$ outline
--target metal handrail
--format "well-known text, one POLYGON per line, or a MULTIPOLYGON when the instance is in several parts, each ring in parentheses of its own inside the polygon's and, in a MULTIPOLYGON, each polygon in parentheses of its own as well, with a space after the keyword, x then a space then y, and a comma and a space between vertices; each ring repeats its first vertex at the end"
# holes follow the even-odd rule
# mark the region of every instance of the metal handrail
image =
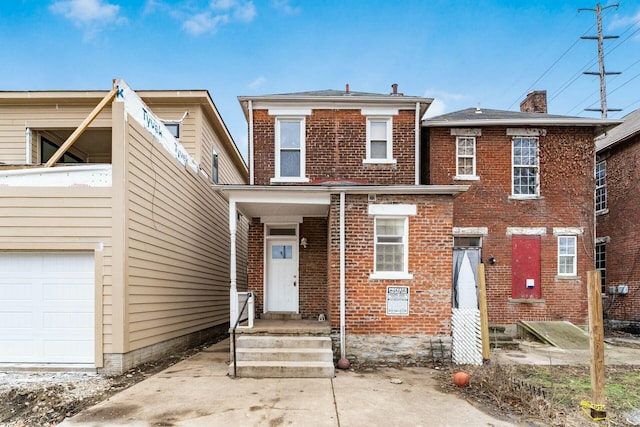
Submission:
POLYGON ((236 349, 236 330, 241 320, 241 315, 244 311, 248 304, 249 300, 253 297, 253 291, 247 291, 247 296, 241 309, 238 314, 235 324, 232 330, 233 355, 234 373, 233 377, 236 378, 237 376, 236 349))

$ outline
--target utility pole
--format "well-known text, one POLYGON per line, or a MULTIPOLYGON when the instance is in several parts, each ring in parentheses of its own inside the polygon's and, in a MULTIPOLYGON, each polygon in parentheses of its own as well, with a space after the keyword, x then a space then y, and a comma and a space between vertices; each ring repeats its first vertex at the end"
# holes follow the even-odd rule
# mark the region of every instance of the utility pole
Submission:
POLYGON ((607 118, 607 111, 622 111, 619 109, 607 109, 606 92, 606 76, 620 74, 620 72, 606 72, 604 64, 603 40, 608 39, 614 39, 620 36, 603 36, 602 29, 602 22, 601 11, 613 7, 618 8, 619 4, 610 5, 603 8, 598 2, 595 9, 589 8, 584 8, 578 9, 578 12, 585 10, 588 11, 592 11, 596 13, 597 27, 597 36, 584 36, 580 39, 598 40, 598 48, 599 72, 584 72, 584 74, 591 75, 599 75, 600 81, 600 89, 601 109, 586 109, 586 111, 600 111, 603 119, 607 118))

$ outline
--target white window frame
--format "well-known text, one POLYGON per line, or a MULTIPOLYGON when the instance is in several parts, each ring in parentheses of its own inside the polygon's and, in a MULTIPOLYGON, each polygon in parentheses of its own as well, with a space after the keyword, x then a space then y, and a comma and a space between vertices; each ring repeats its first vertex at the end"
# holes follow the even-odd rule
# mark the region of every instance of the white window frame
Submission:
POLYGON ((366 122, 366 157, 362 163, 383 164, 395 164, 396 160, 393 156, 393 119, 389 116, 368 116, 366 122), (386 122, 386 158, 371 158, 371 122, 386 122))
POLYGON ((596 184, 594 197, 594 201, 596 212, 596 214, 603 214, 608 212, 607 205, 607 198, 606 175, 606 159, 596 163, 595 172, 595 182, 596 184), (598 195, 599 191, 602 191, 602 199, 601 206, 598 206, 598 195), (600 166, 602 166, 602 178, 600 181, 598 178, 598 174, 600 166))
POLYGON ((275 118, 275 165, 274 178, 271 179, 271 182, 308 182, 309 180, 306 176, 306 143, 305 139, 306 129, 306 118, 303 116, 281 116, 275 118), (296 177, 288 176, 281 176, 280 169, 280 156, 281 152, 280 141, 280 124, 283 122, 300 122, 300 175, 296 177))
POLYGON ((456 175, 454 179, 465 180, 474 180, 478 179, 476 172, 476 137, 472 136, 456 136, 456 175), (463 158, 467 159, 470 158, 472 159, 472 174, 459 174, 460 160, 463 158), (460 154, 459 149, 459 143, 464 140, 467 141, 471 141, 473 144, 473 155, 460 154))
POLYGON ((568 276, 573 277, 577 276, 577 235, 572 235, 561 234, 557 236, 557 272, 558 276, 562 276, 566 277, 568 276), (572 256, 572 272, 561 272, 561 260, 572 256), (563 239, 570 239, 567 241, 572 241, 572 245, 568 247, 573 247, 573 254, 561 254, 561 248, 563 247, 562 242, 563 239))
POLYGON ((384 215, 378 215, 374 217, 374 262, 373 271, 370 275, 370 279, 389 279, 393 280, 412 279, 413 275, 408 272, 408 258, 409 248, 408 239, 409 223, 408 216, 384 215), (402 271, 377 271, 377 250, 378 246, 377 223, 379 219, 388 220, 386 219, 403 221, 403 233, 402 237, 403 253, 403 267, 402 271))
POLYGON ((515 136, 512 138, 511 151, 511 164, 512 162, 511 170, 512 174, 511 179, 511 198, 518 199, 523 199, 540 198, 540 171, 539 156, 540 150, 538 137, 528 136, 515 136), (515 175, 516 168, 535 168, 535 194, 515 194, 515 175), (536 142, 535 165, 523 165, 515 164, 515 160, 514 156, 515 152, 515 145, 517 140, 532 140, 536 142))

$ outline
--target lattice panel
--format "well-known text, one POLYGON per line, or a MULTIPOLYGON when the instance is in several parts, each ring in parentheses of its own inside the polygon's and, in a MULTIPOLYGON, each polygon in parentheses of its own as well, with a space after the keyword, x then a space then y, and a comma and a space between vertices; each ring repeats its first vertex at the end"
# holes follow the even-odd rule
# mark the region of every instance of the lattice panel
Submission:
POLYGON ((455 364, 469 364, 480 365, 483 363, 482 356, 482 344, 480 320, 480 313, 479 309, 469 308, 454 308, 452 311, 452 359, 455 364))

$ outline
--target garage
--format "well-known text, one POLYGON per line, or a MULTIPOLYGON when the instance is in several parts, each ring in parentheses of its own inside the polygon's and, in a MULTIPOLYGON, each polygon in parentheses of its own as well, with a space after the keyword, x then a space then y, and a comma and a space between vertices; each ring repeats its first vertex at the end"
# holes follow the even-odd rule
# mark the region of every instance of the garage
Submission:
POLYGON ((0 252, 0 363, 11 364, 45 364, 94 366, 95 317, 94 312, 95 298, 94 257, 92 252, 48 252, 44 253, 0 252))

